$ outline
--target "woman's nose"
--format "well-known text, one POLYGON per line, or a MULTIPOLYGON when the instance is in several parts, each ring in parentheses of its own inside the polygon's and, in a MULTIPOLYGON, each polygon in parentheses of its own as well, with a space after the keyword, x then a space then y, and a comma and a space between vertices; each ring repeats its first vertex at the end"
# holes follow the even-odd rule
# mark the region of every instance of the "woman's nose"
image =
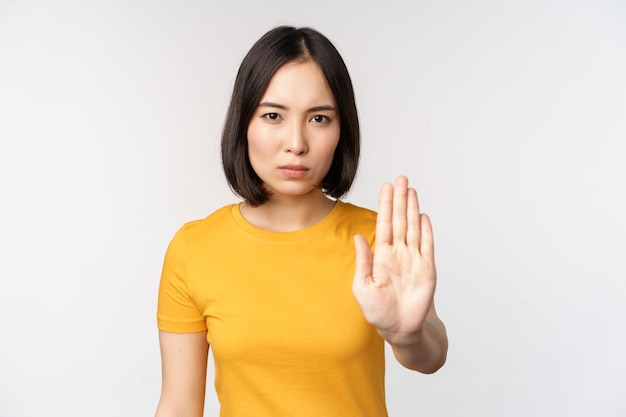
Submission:
POLYGON ((291 126, 291 127, 287 133, 286 142, 286 151, 299 155, 307 152, 308 148, 305 129, 303 126, 298 123, 291 126))

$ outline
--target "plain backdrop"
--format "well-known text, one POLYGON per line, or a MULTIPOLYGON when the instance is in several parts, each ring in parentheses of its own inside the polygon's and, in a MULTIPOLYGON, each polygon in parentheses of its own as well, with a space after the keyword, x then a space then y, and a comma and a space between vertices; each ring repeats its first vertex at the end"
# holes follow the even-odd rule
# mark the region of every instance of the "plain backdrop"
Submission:
MULTIPOLYGON (((184 222, 197 219, 236 199, 224 182, 218 153, 221 128, 237 68, 253 41, 278 24, 316 27, 336 44, 352 73, 363 130, 363 157, 356 183, 346 200, 376 210, 379 186, 401 174, 409 176, 434 224, 438 273, 437 307, 449 331, 450 347, 447 365, 433 376, 406 371, 389 357, 387 380, 388 407, 391 417, 442 416, 626 416, 626 226, 625 165, 626 115, 626 2, 620 1, 339 1, 56 1, 0 1, 0 417, 153 416, 160 392, 160 362, 155 315, 157 290, 164 253, 173 234, 184 222)), ((210 368, 205 416, 218 415, 210 368)))

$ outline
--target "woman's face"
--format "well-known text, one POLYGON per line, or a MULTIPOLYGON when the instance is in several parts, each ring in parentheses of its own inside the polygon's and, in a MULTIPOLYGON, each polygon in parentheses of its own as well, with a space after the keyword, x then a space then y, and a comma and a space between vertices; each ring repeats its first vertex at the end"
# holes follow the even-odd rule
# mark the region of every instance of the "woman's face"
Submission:
POLYGON ((282 196, 302 196, 320 192, 319 185, 330 169, 340 134, 340 122, 335 100, 318 65, 310 60, 306 62, 288 62, 278 69, 272 78, 249 124, 247 134, 249 159, 253 169, 263 182, 264 187, 271 193, 270 199, 282 196))

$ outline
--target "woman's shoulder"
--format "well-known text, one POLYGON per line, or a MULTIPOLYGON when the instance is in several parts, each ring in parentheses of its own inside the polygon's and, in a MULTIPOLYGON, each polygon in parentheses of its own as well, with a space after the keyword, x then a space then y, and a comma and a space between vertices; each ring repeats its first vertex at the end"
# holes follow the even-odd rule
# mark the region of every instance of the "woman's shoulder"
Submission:
POLYGON ((359 206, 355 204, 343 201, 338 201, 337 203, 343 215, 347 216, 351 218, 367 220, 376 220, 377 213, 375 211, 365 207, 359 206))
POLYGON ((184 236, 185 241, 192 241, 217 233, 222 233, 224 228, 226 228, 232 223, 228 220, 232 218, 232 212, 237 206, 237 204, 228 204, 214 211, 204 218, 193 220, 186 222, 179 228, 175 236, 181 238, 184 236))
POLYGON ((338 225, 344 225, 349 228, 352 233, 357 233, 365 235, 373 235, 375 230, 377 213, 370 209, 348 202, 338 201, 339 216, 338 225))

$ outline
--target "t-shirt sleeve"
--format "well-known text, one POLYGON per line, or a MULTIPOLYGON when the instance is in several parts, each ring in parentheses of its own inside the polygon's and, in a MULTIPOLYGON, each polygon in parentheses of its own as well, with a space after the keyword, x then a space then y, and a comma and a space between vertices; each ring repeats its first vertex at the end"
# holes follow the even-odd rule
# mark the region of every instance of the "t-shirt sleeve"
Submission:
POLYGON ((176 333, 188 333, 206 330, 206 323, 197 307, 189 290, 186 262, 185 258, 186 252, 185 227, 183 226, 174 236, 167 249, 164 261, 158 293, 157 322, 159 330, 176 333))

